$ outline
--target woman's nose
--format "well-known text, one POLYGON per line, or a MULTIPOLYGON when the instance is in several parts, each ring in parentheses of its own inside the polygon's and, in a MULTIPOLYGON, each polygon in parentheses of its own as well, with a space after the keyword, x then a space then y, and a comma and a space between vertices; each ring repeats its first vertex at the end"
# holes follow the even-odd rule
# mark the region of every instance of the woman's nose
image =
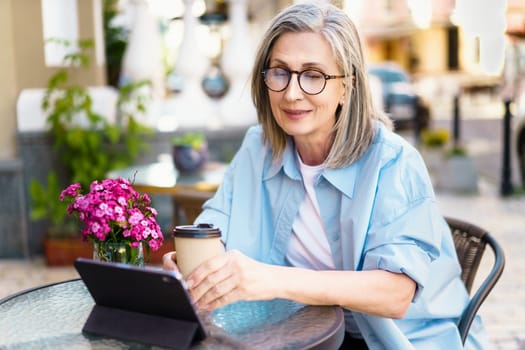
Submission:
POLYGON ((285 90, 285 98, 291 100, 296 100, 303 97, 303 92, 299 84, 298 78, 297 74, 292 74, 290 81, 286 89, 285 90))

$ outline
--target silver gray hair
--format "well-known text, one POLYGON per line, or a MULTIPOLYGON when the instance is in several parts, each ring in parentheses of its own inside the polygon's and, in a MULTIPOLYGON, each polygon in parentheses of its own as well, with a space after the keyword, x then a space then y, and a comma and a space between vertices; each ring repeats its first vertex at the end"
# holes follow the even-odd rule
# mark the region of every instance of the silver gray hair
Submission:
POLYGON ((331 47, 341 74, 345 75, 345 102, 337 108, 337 120, 334 126, 334 142, 326 160, 327 167, 335 168, 345 166, 354 162, 366 151, 374 136, 374 126, 373 120, 378 120, 384 123, 388 128, 392 128, 392 122, 385 114, 375 110, 369 86, 366 67, 360 38, 357 29, 348 15, 342 10, 333 5, 323 2, 307 2, 292 5, 284 9, 273 19, 265 33, 257 52, 252 73, 251 83, 252 99, 258 113, 258 120, 263 129, 264 141, 269 143, 275 159, 281 156, 285 149, 288 136, 277 124, 271 110, 268 92, 261 72, 268 66, 273 46, 277 40, 282 34, 290 32, 313 32, 322 34, 331 47))

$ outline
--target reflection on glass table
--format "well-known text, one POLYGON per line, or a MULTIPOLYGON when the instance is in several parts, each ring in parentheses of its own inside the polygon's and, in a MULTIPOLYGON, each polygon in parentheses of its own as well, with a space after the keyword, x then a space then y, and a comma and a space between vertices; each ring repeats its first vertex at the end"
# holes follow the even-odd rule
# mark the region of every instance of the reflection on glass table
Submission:
MULTIPOLYGON (((342 342, 344 335, 344 321, 342 309, 334 306, 306 306, 290 301, 277 299, 269 301, 240 302, 228 305, 202 317, 209 336, 203 341, 194 345, 192 349, 332 349, 337 349, 342 342)), ((81 279, 77 279, 32 289, 0 300, 0 348, 4 350, 15 349, 145 349, 160 348, 136 343, 126 342, 115 339, 85 334, 81 330, 93 306, 94 302, 81 279)))

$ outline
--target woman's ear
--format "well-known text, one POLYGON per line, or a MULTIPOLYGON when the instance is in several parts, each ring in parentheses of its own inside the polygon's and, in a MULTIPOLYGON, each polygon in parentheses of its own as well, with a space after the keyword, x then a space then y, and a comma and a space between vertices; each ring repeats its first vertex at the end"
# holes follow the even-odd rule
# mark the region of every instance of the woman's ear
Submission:
POLYGON ((342 93, 341 95, 338 103, 340 107, 341 106, 344 105, 345 101, 346 101, 347 87, 346 81, 343 81, 342 84, 343 84, 343 88, 342 93))
POLYGON ((346 82, 344 85, 345 88, 344 89, 341 97, 339 101, 339 105, 341 106, 344 105, 344 104, 347 99, 346 97, 347 93, 351 95, 353 91, 354 87, 354 84, 352 80, 352 87, 351 85, 349 92, 346 88, 346 82))
POLYGON ((339 106, 345 105, 344 104, 346 100, 346 96, 347 92, 346 87, 345 87, 342 92, 342 93, 338 102, 339 106))

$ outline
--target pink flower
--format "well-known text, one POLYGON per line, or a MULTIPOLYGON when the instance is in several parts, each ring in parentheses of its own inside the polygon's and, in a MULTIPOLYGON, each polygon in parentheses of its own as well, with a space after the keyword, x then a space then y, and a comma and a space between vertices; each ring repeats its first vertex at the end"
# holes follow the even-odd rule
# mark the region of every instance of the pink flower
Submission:
POLYGON ((127 242, 134 248, 141 242, 146 242, 151 249, 156 250, 162 245, 164 237, 155 219, 157 212, 154 208, 150 207, 151 199, 147 194, 140 194, 135 191, 128 180, 121 178, 117 179, 105 179, 101 181, 93 181, 90 186, 88 194, 81 194, 81 186, 77 184, 69 185, 60 195, 60 200, 69 202, 68 213, 78 217, 84 225, 82 236, 83 240, 118 242, 127 242))
POLYGON ((143 213, 139 210, 137 209, 133 209, 128 212, 130 212, 129 223, 133 225, 138 225, 144 217, 143 213))
POLYGON ((81 185, 78 183, 74 183, 69 186, 63 191, 61 193, 59 197, 60 201, 63 201, 64 197, 67 196, 73 196, 77 195, 78 189, 79 191, 81 189, 81 185))
POLYGON ((119 196, 117 200, 117 201, 121 206, 125 206, 127 205, 127 201, 126 198, 122 197, 124 196, 119 196))

